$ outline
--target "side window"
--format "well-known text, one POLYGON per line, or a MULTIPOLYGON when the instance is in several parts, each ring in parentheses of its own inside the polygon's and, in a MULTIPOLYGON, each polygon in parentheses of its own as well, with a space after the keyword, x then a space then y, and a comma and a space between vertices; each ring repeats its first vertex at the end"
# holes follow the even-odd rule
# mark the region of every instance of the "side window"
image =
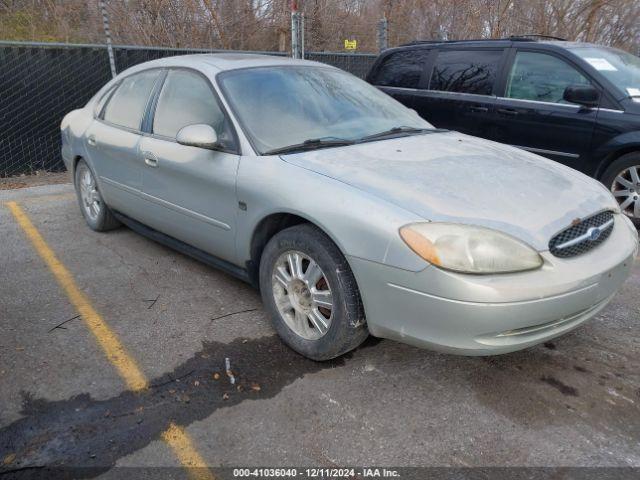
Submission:
POLYGON ((159 70, 151 70, 129 76, 124 78, 106 106, 103 117, 105 121, 121 126, 139 130, 149 97, 159 73, 159 70))
POLYGON ((411 88, 418 88, 421 75, 428 56, 431 51, 423 49, 416 49, 414 50, 402 51, 391 54, 384 60, 377 72, 373 84, 380 86, 385 86, 411 88))
POLYGON ((518 52, 516 56, 508 78, 505 96, 511 98, 559 103, 568 103, 563 100, 564 91, 568 85, 587 85, 591 83, 580 73, 564 61, 554 56, 542 53, 528 52, 518 52))
POLYGON ((432 90, 467 93, 485 95, 491 95, 497 74, 502 54, 502 50, 470 50, 466 51, 442 50, 438 54, 433 70, 429 87, 432 90))
POLYGON ((230 126, 220 107, 208 82, 197 73, 186 70, 170 70, 165 81, 157 103, 153 124, 153 133, 175 139, 179 130, 186 126, 196 124, 206 124, 212 126, 218 135, 220 144, 230 147, 233 143, 230 126))

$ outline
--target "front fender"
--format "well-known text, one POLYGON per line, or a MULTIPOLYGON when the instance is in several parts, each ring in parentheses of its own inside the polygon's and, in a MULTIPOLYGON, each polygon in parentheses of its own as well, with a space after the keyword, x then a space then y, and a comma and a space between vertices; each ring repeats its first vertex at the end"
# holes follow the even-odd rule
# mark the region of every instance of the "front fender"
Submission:
POLYGON ((285 162, 278 157, 242 157, 237 175, 237 187, 238 201, 246 204, 246 209, 239 212, 236 242, 238 263, 242 265, 251 259, 251 241, 256 228, 265 217, 277 213, 289 213, 306 219, 317 226, 330 236, 345 256, 356 257, 412 271, 419 271, 429 265, 409 249, 401 239, 398 233, 399 228, 408 223, 425 220, 416 215, 342 182, 285 162))
POLYGON ((599 179, 611 162, 622 155, 634 151, 640 151, 640 130, 632 131, 623 133, 611 138, 606 142, 595 149, 593 157, 596 158, 605 158, 606 160, 599 165, 595 173, 595 177, 599 179))

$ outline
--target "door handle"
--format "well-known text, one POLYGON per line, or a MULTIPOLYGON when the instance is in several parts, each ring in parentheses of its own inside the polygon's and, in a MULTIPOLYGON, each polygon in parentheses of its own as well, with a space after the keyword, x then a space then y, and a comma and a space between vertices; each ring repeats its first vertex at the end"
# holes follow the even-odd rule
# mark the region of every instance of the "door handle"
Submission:
POLYGON ((497 112, 504 115, 515 116, 519 114, 519 113, 516 109, 506 108, 500 108, 496 110, 498 111, 497 112))
POLYGON ((488 107, 478 106, 472 106, 471 108, 470 106, 470 111, 476 113, 486 113, 489 111, 488 107))
POLYGON ((151 167, 156 168, 158 167, 158 163, 157 159, 153 158, 146 157, 145 156, 144 161, 146 165, 151 167))
POLYGON ((96 139, 94 135, 90 135, 87 139, 87 143, 91 146, 96 146, 97 144, 97 143, 96 139))
POLYGON ((144 163, 148 166, 153 168, 157 168, 158 166, 158 160, 156 156, 150 152, 143 152, 142 154, 144 159, 144 163))

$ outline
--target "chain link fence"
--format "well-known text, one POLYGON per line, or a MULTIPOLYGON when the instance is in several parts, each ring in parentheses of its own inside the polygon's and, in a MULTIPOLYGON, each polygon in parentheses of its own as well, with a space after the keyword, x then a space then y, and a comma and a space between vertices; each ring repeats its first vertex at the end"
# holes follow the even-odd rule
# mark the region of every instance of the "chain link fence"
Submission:
MULTIPOLYGON (((54 172, 65 170, 60 154, 60 123, 65 114, 74 109, 82 107, 111 77, 108 54, 105 45, 84 45, 8 42, 0 42, 0 90, 2 97, 0 104, 0 177, 30 174, 40 171, 54 172)), ((129 46, 114 46, 116 69, 120 72, 138 63, 168 56, 220 51, 205 49, 187 49, 129 46)), ((320 53, 308 52, 305 58, 335 66, 363 78, 375 59, 375 55, 364 54, 320 53)), ((287 54, 280 52, 253 52, 283 56, 287 54)))

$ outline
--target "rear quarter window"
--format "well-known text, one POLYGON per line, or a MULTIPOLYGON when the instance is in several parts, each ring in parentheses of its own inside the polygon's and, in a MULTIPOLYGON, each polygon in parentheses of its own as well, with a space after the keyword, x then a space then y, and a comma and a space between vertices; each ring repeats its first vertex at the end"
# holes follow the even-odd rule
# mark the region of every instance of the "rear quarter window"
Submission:
POLYGON ((429 50, 416 50, 399 51, 391 54, 384 59, 378 69, 373 80, 373 84, 380 86, 384 86, 408 88, 418 88, 421 76, 428 56, 430 52, 429 50))
POLYGON ((502 54, 502 50, 443 50, 438 53, 430 80, 429 89, 433 90, 487 95, 491 95, 497 75, 502 54))
POLYGON ((116 88, 117 88, 118 84, 114 84, 109 88, 106 91, 95 103, 94 110, 94 114, 97 116, 101 116, 103 110, 105 105, 116 88))
POLYGON ((113 124, 136 130, 140 129, 141 123, 150 94, 157 79, 159 74, 159 70, 149 70, 128 76, 124 78, 113 95, 109 98, 103 113, 103 119, 113 124))

